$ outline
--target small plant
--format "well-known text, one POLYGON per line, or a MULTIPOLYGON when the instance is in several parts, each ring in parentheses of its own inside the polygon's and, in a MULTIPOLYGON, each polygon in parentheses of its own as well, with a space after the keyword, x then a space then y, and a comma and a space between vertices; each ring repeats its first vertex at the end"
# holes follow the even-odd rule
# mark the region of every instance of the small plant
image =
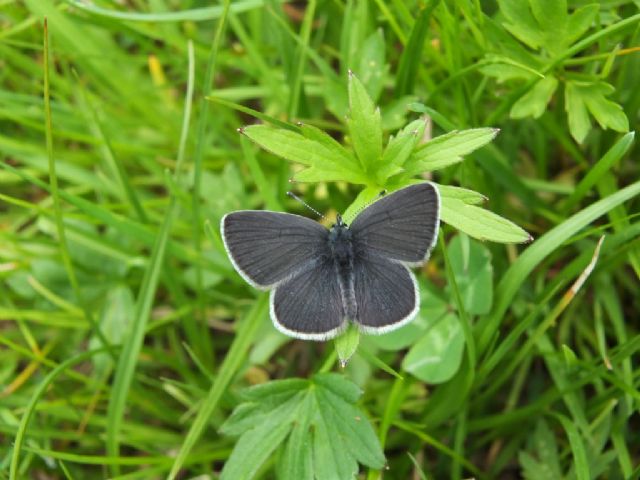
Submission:
MULTIPOLYGON (((221 431, 228 434, 242 434, 223 473, 223 478, 250 478, 278 445, 286 441, 285 453, 279 456, 278 469, 286 472, 285 478, 309 478, 315 473, 317 478, 351 478, 356 472, 356 460, 372 468, 381 468, 384 459, 376 437, 361 413, 346 407, 345 401, 356 401, 355 386, 345 378, 324 375, 316 377, 315 381, 282 381, 255 388, 246 395, 252 401, 239 405, 221 431), (330 394, 329 391, 350 393, 342 397, 330 394), (308 438, 312 427, 316 433, 314 438, 308 438), (253 451, 252 462, 244 460, 253 451), (312 451, 317 458, 312 469, 312 451), (319 473, 326 468, 334 469, 323 473, 319 473)), ((363 185, 364 189, 345 212, 346 222, 384 190, 395 190, 416 181, 415 177, 461 162, 464 156, 490 142, 499 131, 490 128, 455 131, 424 142, 426 120, 416 120, 401 129, 384 144, 379 111, 356 76, 349 71, 348 95, 349 115, 346 122, 353 151, 346 148, 322 130, 308 125, 286 128, 257 125, 245 127, 240 132, 265 149, 285 159, 306 166, 293 177, 298 182, 319 182, 340 181, 363 185)), ((465 340, 459 316, 448 311, 447 302, 438 302, 439 295, 429 292, 422 298, 428 312, 398 331, 371 340, 373 348, 399 349, 412 346, 402 366, 419 379, 432 383, 441 383, 453 377, 461 364, 465 340), (422 360, 427 355, 429 363, 422 360)), ((530 235, 512 222, 478 206, 486 198, 479 193, 458 187, 437 185, 441 196, 442 220, 478 239, 507 243, 531 241, 530 235)), ((478 245, 469 250, 469 242, 458 237, 449 245, 450 255, 455 259, 453 268, 463 299, 462 310, 472 314, 487 313, 491 306, 491 270, 488 253, 478 245), (465 266, 459 261, 466 258, 465 266)), ((359 342, 358 329, 350 328, 336 342, 336 350, 343 367, 356 350, 359 342)))

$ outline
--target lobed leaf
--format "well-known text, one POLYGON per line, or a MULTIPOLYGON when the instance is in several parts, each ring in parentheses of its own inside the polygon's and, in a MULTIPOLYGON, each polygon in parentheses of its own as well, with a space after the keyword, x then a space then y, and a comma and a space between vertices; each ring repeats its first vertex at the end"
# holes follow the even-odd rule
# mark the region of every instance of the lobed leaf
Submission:
POLYGON ((591 129, 591 123, 586 106, 576 85, 572 82, 567 82, 565 88, 565 110, 567 114, 569 128, 571 135, 578 143, 582 143, 591 129))
POLYGON ((500 12, 506 17, 507 21, 503 23, 504 27, 515 37, 533 49, 537 49, 544 42, 543 33, 531 13, 528 2, 521 0, 499 0, 498 4, 500 8, 500 12))
POLYGON ((285 480, 314 480, 314 471, 312 441, 308 438, 308 434, 312 415, 312 409, 308 404, 313 400, 311 396, 307 395, 302 402, 299 415, 292 429, 289 437, 282 457, 278 467, 278 478, 285 480))
POLYGON ((384 466, 385 458, 379 442, 371 425, 362 415, 360 411, 342 397, 334 393, 334 389, 323 389, 316 392, 318 403, 322 412, 322 416, 325 421, 330 423, 328 427, 335 430, 335 438, 345 439, 346 448, 357 461, 372 468, 380 469, 384 466))
POLYGON ((567 20, 567 0, 529 0, 532 12, 541 30, 549 34, 555 35, 555 41, 558 45, 558 37, 564 36, 564 31, 567 20))
POLYGON ((584 34, 593 23, 599 10, 599 4, 589 4, 575 10, 568 20, 567 24, 565 40, 567 45, 571 45, 584 34))
POLYGON ((284 442, 285 446, 277 464, 278 478, 295 479, 316 478, 354 478, 358 470, 358 462, 373 468, 382 468, 385 460, 380 444, 370 423, 364 414, 355 405, 362 393, 359 387, 341 375, 329 373, 315 375, 311 381, 299 379, 280 380, 250 388, 243 395, 251 401, 240 404, 220 429, 223 434, 241 435, 223 469, 221 479, 252 478, 278 447, 284 442))
POLYGON ((558 84, 557 80, 553 75, 549 75, 538 82, 512 106, 510 113, 511 118, 523 118, 528 117, 539 118, 546 110, 547 105, 556 89, 558 84))
POLYGON ((301 395, 298 395, 263 417, 261 422, 255 424, 255 427, 241 436, 224 466, 220 476, 220 480, 251 479, 261 466, 284 440, 290 431, 293 423, 297 419, 302 399, 301 395))
POLYGON ((616 131, 625 132, 629 130, 628 120, 621 106, 605 97, 615 91, 612 86, 604 82, 588 82, 568 81, 565 89, 566 103, 566 108, 569 119, 569 124, 572 135, 579 143, 583 141, 590 128, 590 123, 587 116, 587 109, 603 129, 610 128, 616 131))

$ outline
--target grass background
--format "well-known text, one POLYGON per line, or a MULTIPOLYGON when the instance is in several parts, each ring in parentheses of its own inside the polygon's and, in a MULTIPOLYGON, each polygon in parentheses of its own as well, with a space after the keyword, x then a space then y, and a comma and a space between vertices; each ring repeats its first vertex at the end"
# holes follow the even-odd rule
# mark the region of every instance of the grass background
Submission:
MULTIPOLYGON (((471 188, 489 197, 486 207, 527 229, 537 240, 529 246, 486 244, 491 260, 491 312, 467 318, 473 340, 453 377, 438 385, 426 384, 401 369, 405 350, 359 352, 343 373, 365 392, 358 404, 372 421, 387 458, 388 470, 361 470, 361 478, 638 478, 640 457, 638 371, 640 293, 639 161, 633 134, 640 106, 639 4, 632 1, 604 1, 581 37, 563 44, 555 23, 532 25, 547 36, 540 44, 509 32, 513 2, 314 1, 289 3, 247 0, 212 7, 205 2, 161 0, 87 3, 45 0, 0 1, 0 277, 0 478, 163 478, 169 475, 216 477, 236 442, 217 430, 240 401, 244 386, 331 370, 340 372, 333 345, 289 340, 273 331, 264 300, 233 272, 216 231, 220 216, 239 207, 302 211, 287 196, 292 166, 253 145, 235 129, 260 120, 310 123, 343 140, 348 69, 355 70, 381 108, 385 132, 392 132, 421 115, 406 106, 432 115, 434 135, 471 127, 499 127, 498 139, 458 165, 436 172, 437 182, 471 188), (606 234, 595 268, 578 294, 569 288, 587 267, 602 234, 606 234), (559 86, 551 95, 536 89, 541 75, 555 78, 559 86), (608 91, 584 119, 581 111, 600 89, 608 91), (565 93, 572 88, 585 88, 582 103, 565 93), (50 36, 49 55, 44 55, 45 16, 50 36)), ((322 212, 344 211, 357 195, 359 187, 343 183, 295 184, 295 190, 322 212)), ((448 227, 420 281, 445 289, 447 246, 455 231, 448 227)), ((257 472, 261 478, 272 478, 276 454, 257 472)), ((568 9, 573 13, 588 2, 574 1, 568 9)), ((547 4, 549 20, 561 17, 547 4)))

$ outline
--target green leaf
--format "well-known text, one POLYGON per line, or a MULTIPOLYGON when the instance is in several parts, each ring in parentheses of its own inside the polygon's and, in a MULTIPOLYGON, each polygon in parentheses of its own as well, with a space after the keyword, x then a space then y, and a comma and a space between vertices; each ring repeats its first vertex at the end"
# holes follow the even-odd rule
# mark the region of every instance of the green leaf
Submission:
POLYGON ((460 200, 451 198, 443 197, 441 203, 441 220, 451 225, 461 231, 473 237, 483 241, 492 241, 502 243, 521 243, 531 241, 531 236, 521 228, 508 220, 492 212, 473 205, 468 205, 460 200))
POLYGON ((496 77, 501 82, 517 78, 530 79, 534 76, 544 78, 545 76, 538 70, 530 66, 531 60, 525 64, 517 61, 507 56, 494 54, 489 53, 485 55, 485 60, 489 63, 480 69, 485 74, 496 77))
POLYGON ((531 13, 528 2, 521 0, 499 0, 498 3, 500 11, 508 21, 503 23, 504 27, 515 37, 533 49, 537 49, 544 42, 543 34, 531 13))
POLYGON ((243 392, 243 397, 248 400, 255 401, 264 401, 277 399, 277 401, 281 401, 294 395, 308 386, 308 380, 302 379, 292 378, 290 379, 280 380, 276 382, 269 382, 251 387, 247 389, 243 392))
POLYGON ((529 117, 538 118, 545 112, 546 107, 557 87, 558 83, 557 79, 553 75, 549 75, 543 79, 540 80, 524 95, 512 106, 510 113, 511 118, 522 118, 529 117))
POLYGON ((629 123, 622 106, 603 97, 614 91, 612 86, 601 82, 596 84, 585 93, 583 97, 588 109, 602 128, 610 128, 616 131, 626 133, 629 129, 629 123))
POLYGON ((372 101, 363 85, 354 74, 350 72, 349 79, 349 96, 350 114, 347 121, 353 145, 361 165, 365 172, 370 172, 374 170, 376 164, 380 162, 382 154, 382 132, 380 114, 379 110, 372 101))
POLYGON ((348 451, 358 462, 370 467, 379 469, 385 465, 385 458, 374 430, 369 422, 363 417, 362 412, 350 402, 351 398, 346 398, 334 392, 343 389, 339 384, 345 382, 344 378, 334 374, 321 374, 325 381, 329 381, 334 384, 334 388, 317 389, 316 395, 323 419, 329 423, 329 429, 336 429, 337 437, 343 439, 348 451))
POLYGON ((290 130, 270 127, 265 125, 255 125, 242 128, 242 133, 261 147, 287 160, 311 167, 293 176, 296 180, 308 182, 317 181, 334 181, 341 180, 353 183, 367 183, 361 172, 360 167, 352 156, 336 142, 328 139, 328 135, 324 134, 313 127, 305 126, 301 129, 304 135, 290 130))
POLYGON ((576 9, 572 15, 570 15, 567 25, 566 32, 565 41, 567 45, 571 45, 586 32, 593 23, 599 10, 599 4, 590 4, 576 9))
POLYGON ((488 313, 492 307, 493 297, 493 271, 490 252, 485 246, 475 241, 470 241, 468 237, 457 235, 450 242, 448 248, 451 264, 466 311, 471 314, 480 315, 488 313))
POLYGON ((610 128, 616 131, 625 132, 629 130, 628 120, 621 106, 604 97, 614 92, 614 87, 604 82, 593 83, 589 82, 568 81, 566 85, 566 107, 569 118, 570 129, 573 137, 580 143, 584 140, 588 131, 587 127, 588 121, 586 110, 595 118, 602 128, 610 128))
POLYGON ((341 163, 353 166, 357 166, 358 162, 351 152, 346 149, 345 147, 324 131, 312 125, 306 124, 300 124, 299 127, 304 137, 320 144, 334 157, 340 160, 341 163))
POLYGON ((462 157, 485 145, 495 138, 500 129, 486 128, 479 128, 460 131, 453 131, 435 138, 418 148, 407 162, 406 170, 407 174, 414 175, 420 172, 437 170, 454 164, 462 161, 462 157))
POLYGON ((531 75, 529 71, 511 63, 506 63, 502 61, 497 61, 497 62, 486 65, 480 68, 480 71, 484 74, 496 78, 498 82, 502 83, 510 80, 519 79, 530 79, 531 75))
MULTIPOLYGON (((351 456, 342 438, 335 429, 333 416, 325 417, 320 413, 318 413, 315 427, 313 430, 314 463, 316 478, 321 479, 354 479, 358 470, 357 461, 351 456)), ((317 399, 316 408, 319 412, 323 412, 319 405, 322 400, 317 399)))
POLYGON ((541 30, 548 34, 554 34, 556 43, 564 34, 564 31, 567 20, 567 4, 566 0, 529 0, 532 12, 541 30))
POLYGON ((436 322, 410 350, 404 359, 402 365, 404 369, 423 381, 429 383, 436 384, 445 382, 454 376, 460 366, 464 350, 464 336, 459 320, 456 315, 450 313, 436 322))
POLYGON ((591 129, 591 123, 586 106, 584 102, 577 86, 573 82, 567 81, 565 88, 565 107, 568 117, 569 130, 572 136, 578 143, 582 143, 591 129))
POLYGON ((401 166, 405 163, 412 153, 418 141, 424 134, 427 122, 426 118, 414 121, 398 132, 396 136, 390 138, 383 154, 381 167, 376 171, 378 180, 382 183, 390 176, 401 171, 401 166))
POLYGON ((371 425, 362 411, 355 406, 362 392, 353 382, 338 374, 329 373, 315 375, 311 380, 293 379, 274 381, 247 389, 242 395, 247 401, 239 405, 221 428, 222 433, 230 435, 241 435, 223 469, 221 479, 251 479, 278 447, 284 443, 283 453, 278 458, 277 470, 278 478, 295 479, 316 478, 353 478, 358 470, 358 463, 374 468, 382 468, 385 460, 380 444, 371 425))
POLYGON ((283 455, 278 466, 278 478, 285 480, 314 480, 313 457, 312 442, 308 437, 308 433, 313 411, 310 405, 312 397, 307 395, 304 399, 299 411, 300 413, 294 424, 291 432, 283 455))
POLYGON ((336 155, 335 149, 329 148, 315 139, 307 138, 301 134, 288 130, 262 125, 253 125, 242 128, 241 133, 263 148, 278 156, 290 161, 310 166, 336 168, 341 167, 350 168, 348 157, 341 155, 336 155))
POLYGON ((368 180, 362 175, 351 170, 309 167, 293 175, 293 180, 299 182, 310 183, 343 181, 355 184, 367 184, 368 180))
POLYGON ((302 398, 299 394, 262 417, 260 422, 254 423, 255 427, 240 437, 225 465, 220 476, 221 480, 249 479, 253 477, 263 463, 269 458, 272 453, 284 440, 290 431, 293 423, 297 420, 302 398))
POLYGON ((313 379, 316 385, 319 385, 325 389, 329 390, 346 402, 354 404, 356 403, 362 394, 362 389, 352 382, 348 380, 344 376, 332 373, 317 374, 313 379))
POLYGON ((359 329, 355 327, 351 324, 344 333, 335 339, 335 346, 341 366, 344 368, 349 360, 356 351, 359 344, 360 336, 359 329))
POLYGON ((487 201, 487 197, 477 192, 464 188, 445 185, 437 184, 437 187, 441 197, 445 197, 459 200, 469 205, 476 205, 481 204, 487 201))

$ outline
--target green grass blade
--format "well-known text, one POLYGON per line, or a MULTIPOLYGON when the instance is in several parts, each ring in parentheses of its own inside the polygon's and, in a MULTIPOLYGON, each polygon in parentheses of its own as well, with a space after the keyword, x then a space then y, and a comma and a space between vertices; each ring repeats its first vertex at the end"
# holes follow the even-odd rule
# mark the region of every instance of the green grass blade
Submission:
MULTIPOLYGON (((68 4, 82 11, 98 16, 113 19, 123 20, 133 22, 163 22, 204 21, 218 19, 225 16, 225 12, 226 6, 217 6, 191 9, 174 12, 150 13, 126 12, 117 11, 100 7, 80 0, 63 0, 68 4)), ((264 0, 237 0, 231 6, 231 11, 235 13, 239 13, 264 7, 264 0)))
POLYGON ((479 335, 478 348, 479 354, 483 354, 498 327, 517 292, 532 270, 567 240, 596 219, 622 203, 631 199, 640 194, 640 180, 611 195, 602 199, 570 217, 562 223, 545 234, 524 251, 522 255, 509 267, 498 286, 496 290, 496 304, 491 314, 480 321, 476 327, 479 335))

